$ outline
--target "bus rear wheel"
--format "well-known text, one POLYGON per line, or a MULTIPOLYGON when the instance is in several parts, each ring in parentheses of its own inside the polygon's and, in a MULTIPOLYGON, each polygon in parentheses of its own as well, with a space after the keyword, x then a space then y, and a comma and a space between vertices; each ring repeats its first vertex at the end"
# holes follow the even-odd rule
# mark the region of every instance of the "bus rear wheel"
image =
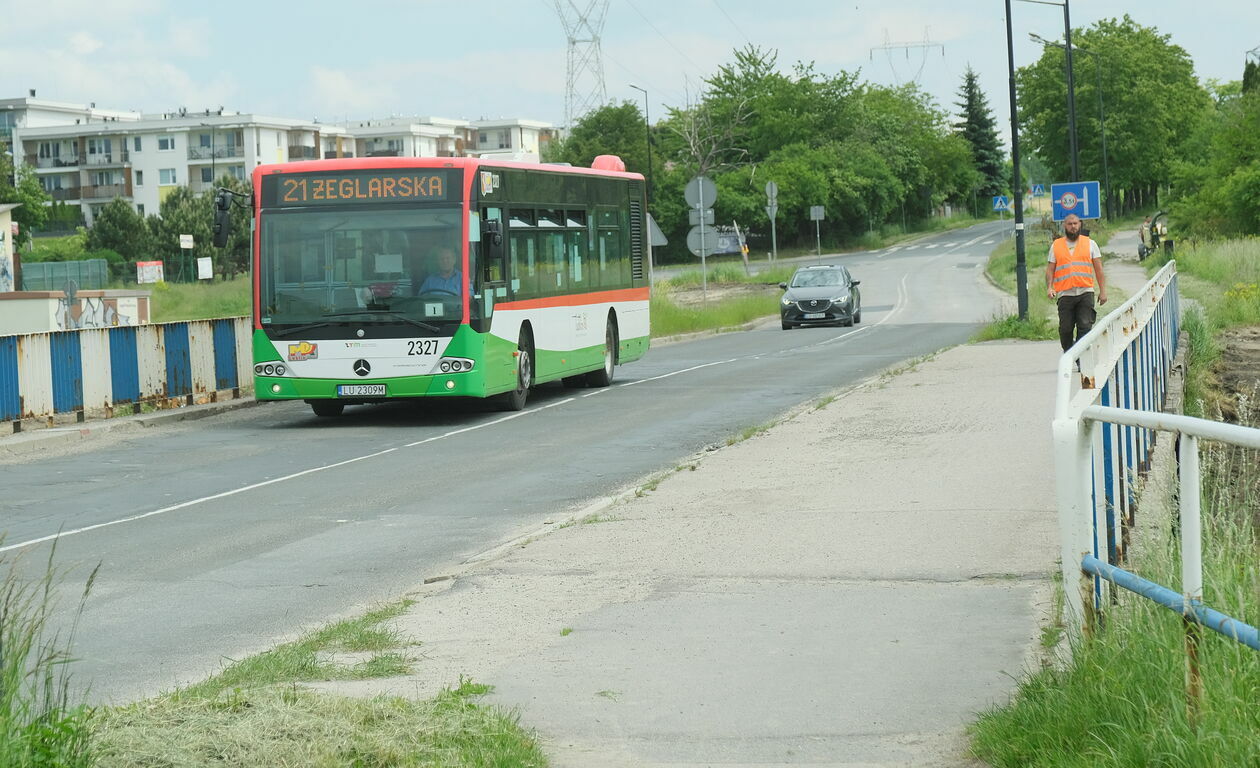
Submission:
POLYGON ((586 375, 588 385, 594 387, 605 387, 610 385, 613 381, 618 349, 618 332, 614 317, 610 315, 607 322, 603 355, 603 367, 586 375))
POLYGON ((314 400, 309 403, 315 415, 319 417, 328 417, 328 418, 340 416, 343 412, 345 405, 344 403, 332 400, 314 400))
POLYGON ((533 379, 533 348, 529 335, 523 331, 518 342, 517 359, 517 384, 515 389, 500 396, 500 405, 503 410, 512 411, 518 411, 523 410, 527 402, 533 379))

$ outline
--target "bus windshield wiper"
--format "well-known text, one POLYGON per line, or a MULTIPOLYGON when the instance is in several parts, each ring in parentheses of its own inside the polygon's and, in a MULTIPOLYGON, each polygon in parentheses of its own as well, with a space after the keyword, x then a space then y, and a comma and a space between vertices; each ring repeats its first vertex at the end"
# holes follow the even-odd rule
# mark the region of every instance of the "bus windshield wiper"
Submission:
POLYGON ((349 317, 367 315, 386 315, 434 333, 440 333, 442 329, 435 325, 415 319, 398 310, 390 310, 386 309, 374 310, 362 310, 328 313, 324 317, 349 317))
POLYGON ((274 337, 285 337, 302 333, 306 331, 333 325, 336 323, 321 321, 284 329, 271 332, 274 337))

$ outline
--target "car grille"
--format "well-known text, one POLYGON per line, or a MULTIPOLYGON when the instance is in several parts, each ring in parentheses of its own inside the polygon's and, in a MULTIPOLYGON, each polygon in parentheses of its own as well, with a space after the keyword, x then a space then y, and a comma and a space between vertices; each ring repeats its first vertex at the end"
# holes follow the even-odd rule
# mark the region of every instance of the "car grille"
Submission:
POLYGON ((826 299, 818 299, 814 300, 802 300, 797 302, 798 308, 803 312, 819 312, 827 310, 831 305, 831 301, 826 299))

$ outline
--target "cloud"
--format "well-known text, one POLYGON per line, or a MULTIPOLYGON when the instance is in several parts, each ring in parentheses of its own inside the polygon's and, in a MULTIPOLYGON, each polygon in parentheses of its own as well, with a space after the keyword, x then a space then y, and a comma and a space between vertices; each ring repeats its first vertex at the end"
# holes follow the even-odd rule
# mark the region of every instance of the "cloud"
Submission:
POLYGON ((69 45, 71 52, 78 56, 87 56, 99 49, 103 45, 100 41, 85 32, 80 31, 73 34, 69 40, 69 45))

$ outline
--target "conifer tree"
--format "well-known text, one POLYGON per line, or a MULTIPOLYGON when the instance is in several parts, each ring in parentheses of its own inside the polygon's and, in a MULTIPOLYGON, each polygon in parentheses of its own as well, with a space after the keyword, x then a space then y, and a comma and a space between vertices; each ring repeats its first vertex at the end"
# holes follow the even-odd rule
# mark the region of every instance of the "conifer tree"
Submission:
POLYGON ((976 193, 983 197, 1002 194, 1007 190, 1008 175, 1004 166, 1004 155, 996 128, 996 122, 986 97, 979 87, 977 74, 968 65, 962 87, 958 94, 961 101, 955 103, 960 110, 960 121, 954 125, 956 132, 965 139, 972 151, 976 167, 983 179, 976 193))

